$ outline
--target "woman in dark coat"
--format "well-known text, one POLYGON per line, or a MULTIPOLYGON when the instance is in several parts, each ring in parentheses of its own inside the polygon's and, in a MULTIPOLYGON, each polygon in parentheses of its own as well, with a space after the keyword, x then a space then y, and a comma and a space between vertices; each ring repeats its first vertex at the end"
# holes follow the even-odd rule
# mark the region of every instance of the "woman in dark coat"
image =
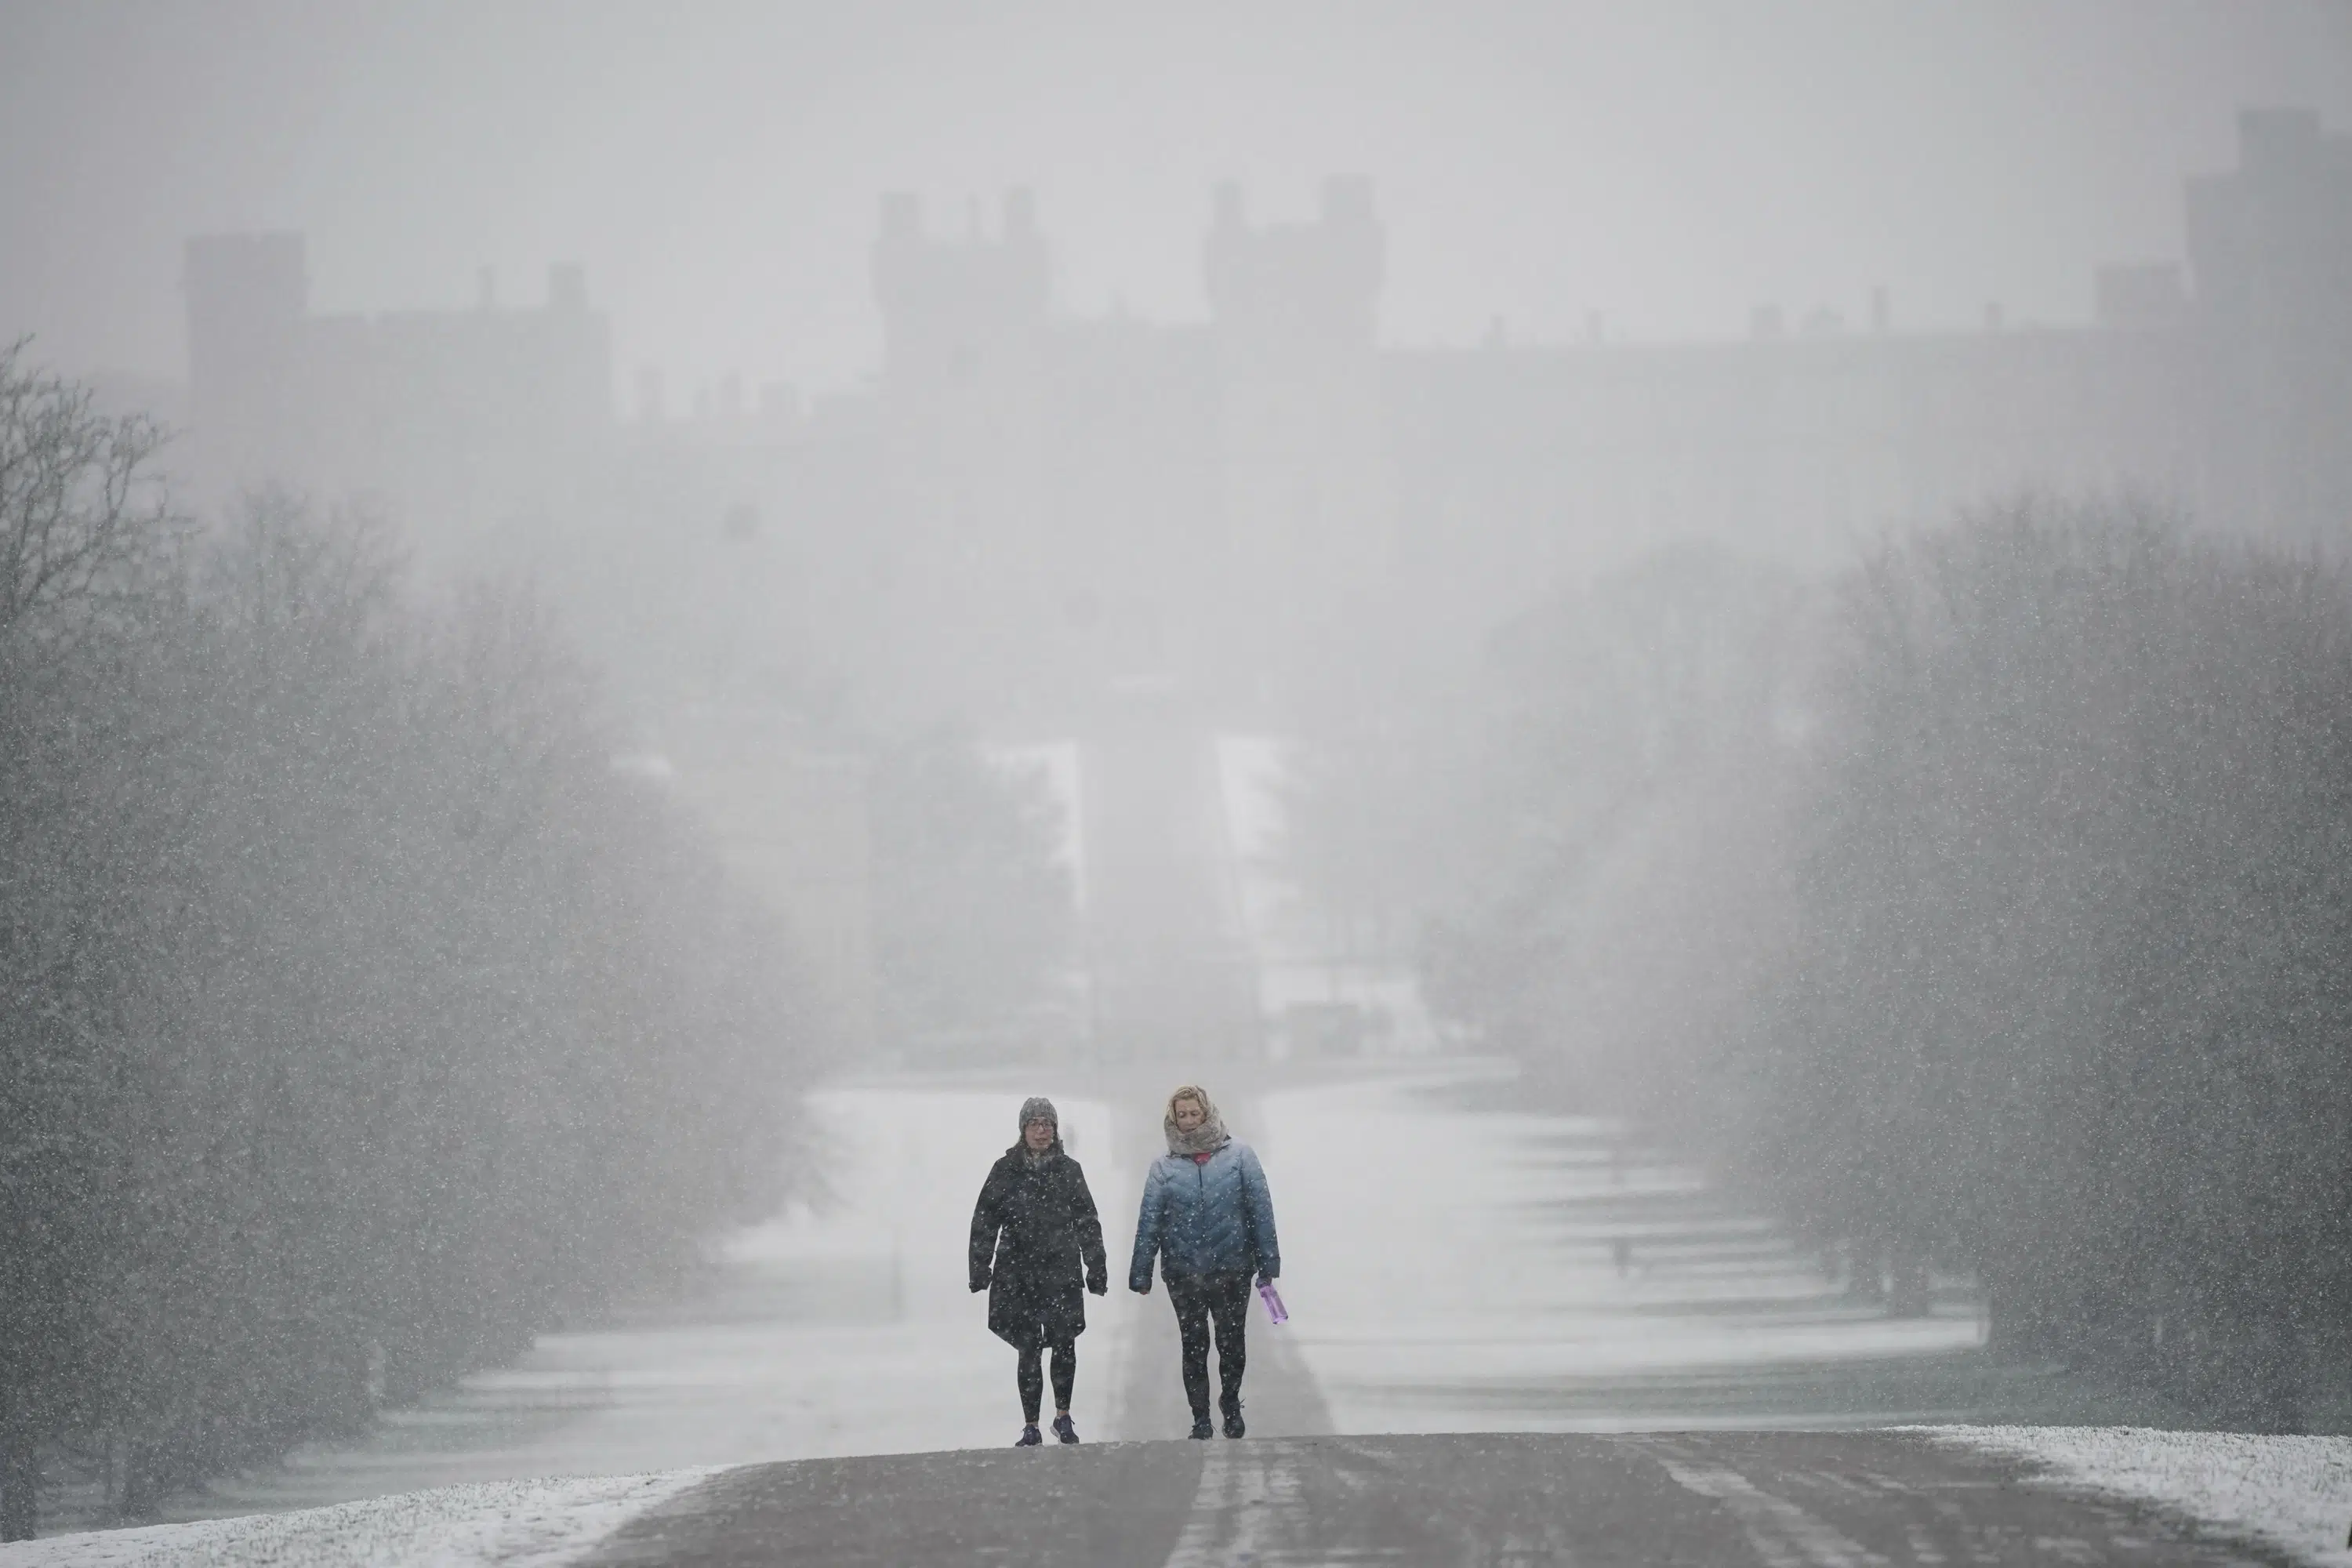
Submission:
POLYGON ((1055 1106, 1042 1096, 1025 1100, 1021 1112, 1021 1139, 990 1169, 974 1210, 969 1252, 971 1290, 990 1292, 989 1328, 1018 1351, 1017 1377, 1025 1426, 1016 1446, 1037 1446, 1044 1442, 1038 1426, 1043 1388, 1042 1352, 1050 1347, 1056 1410, 1054 1431, 1064 1445, 1080 1442, 1069 1412, 1076 1371, 1075 1338, 1086 1329, 1082 1289, 1100 1297, 1108 1289, 1107 1258, 1097 1213, 1080 1165, 1063 1150, 1055 1106))

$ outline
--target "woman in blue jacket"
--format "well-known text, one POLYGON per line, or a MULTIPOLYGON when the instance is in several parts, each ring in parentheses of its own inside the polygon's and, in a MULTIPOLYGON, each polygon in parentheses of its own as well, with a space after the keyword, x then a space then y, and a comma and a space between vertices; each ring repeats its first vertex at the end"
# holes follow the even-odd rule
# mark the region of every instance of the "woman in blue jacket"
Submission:
POLYGON ((1187 1084, 1171 1095, 1163 1122, 1169 1153, 1153 1163, 1144 1186, 1130 1274, 1130 1289, 1148 1295, 1156 1254, 1180 1325, 1183 1384, 1194 1419, 1192 1438, 1211 1438, 1208 1363, 1212 1328, 1219 1363, 1224 1436, 1233 1439, 1245 1435, 1240 1390, 1246 1360, 1244 1328, 1253 1277, 1261 1282, 1279 1277, 1280 1259, 1270 1193, 1255 1152, 1229 1136, 1213 1102, 1202 1089, 1187 1084))

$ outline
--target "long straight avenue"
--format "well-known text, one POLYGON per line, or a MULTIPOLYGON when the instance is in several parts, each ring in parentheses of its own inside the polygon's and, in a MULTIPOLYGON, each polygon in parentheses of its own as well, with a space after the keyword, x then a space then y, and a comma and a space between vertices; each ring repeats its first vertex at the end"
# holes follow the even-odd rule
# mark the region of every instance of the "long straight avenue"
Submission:
POLYGON ((2215 1565, 2289 1563, 2286 1554, 2201 1532, 2158 1510, 2028 1485, 2022 1466, 1959 1452, 1912 1433, 1683 1434, 1648 1436, 1480 1435, 1121 1444, 1042 1455, 970 1453, 830 1460, 746 1468, 713 1479, 630 1523, 585 1561, 598 1568, 729 1568, 1022 1563, 1035 1568, 1209 1568, 1213 1565, 1370 1563, 1665 1568, 1858 1568, 1892 1563, 2215 1565))

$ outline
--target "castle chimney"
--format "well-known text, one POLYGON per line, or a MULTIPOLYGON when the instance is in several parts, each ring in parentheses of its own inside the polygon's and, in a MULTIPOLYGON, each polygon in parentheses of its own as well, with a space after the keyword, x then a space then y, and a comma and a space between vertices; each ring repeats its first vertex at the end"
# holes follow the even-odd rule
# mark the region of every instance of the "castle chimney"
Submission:
POLYGON ((1873 332, 1881 336, 1887 335, 1891 329, 1891 309, 1889 290, 1884 284, 1874 287, 1871 296, 1871 318, 1873 332))
POLYGON ((478 270, 478 307, 485 311, 494 309, 496 304, 496 277, 494 268, 485 265, 478 270))

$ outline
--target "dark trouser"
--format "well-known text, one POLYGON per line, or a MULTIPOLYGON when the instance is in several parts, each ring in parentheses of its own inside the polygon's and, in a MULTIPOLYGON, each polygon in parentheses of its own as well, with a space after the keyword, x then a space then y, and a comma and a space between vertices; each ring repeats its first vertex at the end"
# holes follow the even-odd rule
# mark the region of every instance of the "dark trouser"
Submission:
POLYGON ((1188 1400, 1196 1422, 1209 1418, 1208 1361, 1213 1326, 1222 1385, 1220 1405, 1230 1415, 1241 1408, 1241 1385, 1246 1363, 1244 1330, 1252 1278, 1247 1272, 1219 1272, 1195 1276, 1168 1275, 1165 1282, 1178 1320, 1181 1336, 1182 1376, 1188 1400))
MULTIPOLYGON (((1043 1359, 1045 1345, 1034 1344, 1020 1350, 1017 1366, 1017 1381, 1026 1425, 1035 1426, 1039 1419, 1044 1378, 1043 1359)), ((1057 1410, 1066 1411, 1070 1407, 1076 1371, 1075 1342, 1066 1340, 1052 1344, 1052 1375, 1057 1410)))

